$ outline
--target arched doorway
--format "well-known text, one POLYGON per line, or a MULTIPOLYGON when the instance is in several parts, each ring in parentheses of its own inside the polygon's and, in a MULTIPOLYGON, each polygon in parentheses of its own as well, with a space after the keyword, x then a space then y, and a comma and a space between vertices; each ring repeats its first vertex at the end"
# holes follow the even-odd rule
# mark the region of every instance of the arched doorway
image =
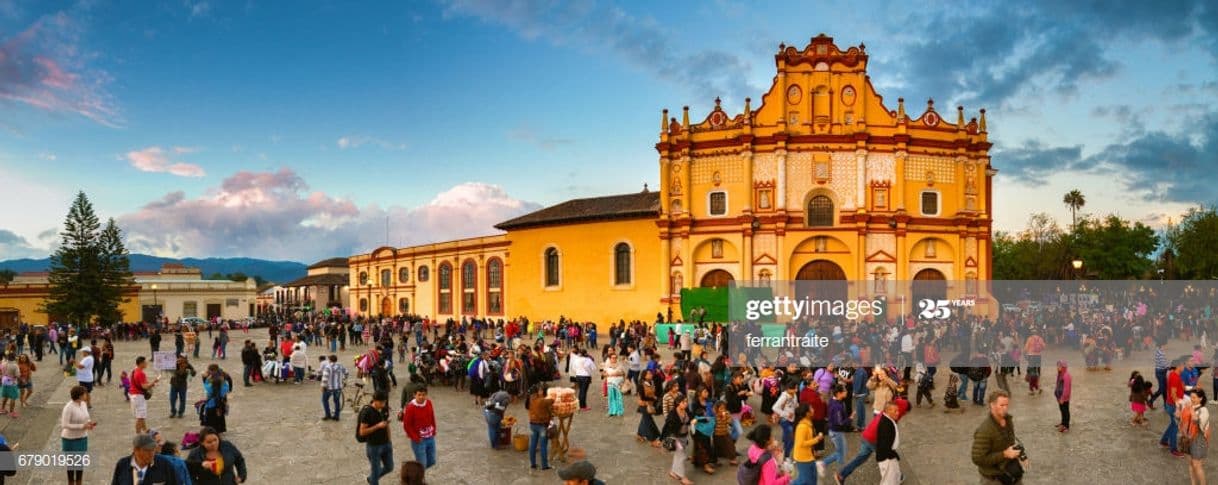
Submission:
POLYGON ((923 299, 930 299, 937 300, 946 299, 947 293, 947 288, 946 279, 943 273, 935 269, 928 268, 922 270, 915 274, 912 284, 913 301, 915 305, 923 299))
POLYGON ((393 301, 390 298, 386 297, 381 301, 381 316, 387 316, 394 315, 393 301))
POLYGON ((729 272, 720 269, 716 269, 705 274, 702 279, 700 286, 704 288, 712 288, 727 287, 735 279, 729 272))
POLYGON ((831 300, 846 300, 848 296, 848 290, 844 270, 835 263, 825 260, 816 260, 806 264, 797 272, 796 280, 802 282, 816 282, 814 283, 797 283, 798 293, 809 296, 814 299, 831 300))

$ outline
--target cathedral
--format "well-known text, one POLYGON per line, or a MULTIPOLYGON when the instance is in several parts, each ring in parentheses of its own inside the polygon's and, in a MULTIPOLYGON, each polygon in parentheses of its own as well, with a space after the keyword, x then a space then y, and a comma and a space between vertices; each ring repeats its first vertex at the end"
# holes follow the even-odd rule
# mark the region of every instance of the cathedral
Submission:
POLYGON ((932 100, 907 109, 904 99, 886 102, 875 90, 866 71, 868 57, 864 44, 843 49, 822 33, 802 48, 780 45, 775 57, 776 74, 771 87, 756 103, 747 97, 740 113, 719 103, 699 121, 692 121, 688 107, 676 114, 663 110, 656 145, 661 186, 655 191, 570 200, 495 225, 503 234, 402 248, 384 247, 350 258, 350 308, 362 315, 416 314, 436 319, 467 317, 553 319, 563 316, 584 321, 653 320, 657 313, 680 315, 681 289, 794 280, 850 280, 852 295, 887 293, 902 282, 917 281, 940 297, 975 297, 979 282, 991 279, 992 177, 984 109, 973 116, 959 106, 941 115, 932 100))

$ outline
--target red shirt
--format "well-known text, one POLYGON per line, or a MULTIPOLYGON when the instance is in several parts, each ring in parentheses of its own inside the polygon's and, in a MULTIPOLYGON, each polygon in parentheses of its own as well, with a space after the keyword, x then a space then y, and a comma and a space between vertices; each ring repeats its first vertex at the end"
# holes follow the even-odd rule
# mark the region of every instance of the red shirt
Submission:
POLYGON ((436 425, 434 409, 431 400, 425 400, 424 404, 420 405, 412 398, 406 405, 403 411, 403 426, 404 430, 412 442, 419 442, 424 439, 435 437, 436 425))
POLYGON ((800 394, 799 399, 799 403, 808 405, 812 411, 814 421, 824 421, 828 419, 827 412, 827 404, 821 399, 819 394, 815 387, 809 386, 804 389, 800 394))
POLYGON ((129 391, 129 395, 143 395, 143 391, 148 381, 145 372, 138 367, 133 370, 131 377, 131 385, 129 391))
POLYGON ((1170 404, 1174 406, 1177 401, 1183 398, 1184 392, 1184 387, 1178 371, 1173 370, 1168 373, 1167 393, 1170 400, 1170 404))
POLYGON ((293 342, 288 340, 283 340, 280 345, 280 352, 283 357, 290 357, 293 351, 293 342))

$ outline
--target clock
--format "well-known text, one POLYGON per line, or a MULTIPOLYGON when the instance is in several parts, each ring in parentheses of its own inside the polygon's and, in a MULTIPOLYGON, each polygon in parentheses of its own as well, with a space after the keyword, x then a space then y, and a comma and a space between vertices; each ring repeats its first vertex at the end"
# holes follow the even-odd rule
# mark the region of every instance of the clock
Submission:
POLYGON ((787 99, 790 104, 798 104, 802 97, 802 92, 801 88, 797 85, 791 85, 787 90, 787 99))

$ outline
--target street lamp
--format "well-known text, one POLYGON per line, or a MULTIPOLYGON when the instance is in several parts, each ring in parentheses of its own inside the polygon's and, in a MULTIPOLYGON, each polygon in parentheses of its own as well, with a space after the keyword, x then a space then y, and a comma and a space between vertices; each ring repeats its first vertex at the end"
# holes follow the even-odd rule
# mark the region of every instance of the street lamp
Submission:
POLYGON ((1071 261, 1071 264, 1074 270, 1076 280, 1078 272, 1082 269, 1083 265, 1083 260, 1076 258, 1071 261))
POLYGON ((154 294, 154 308, 157 313, 157 318, 159 319, 161 314, 157 297, 157 288, 158 288, 157 284, 151 284, 151 288, 154 294))

